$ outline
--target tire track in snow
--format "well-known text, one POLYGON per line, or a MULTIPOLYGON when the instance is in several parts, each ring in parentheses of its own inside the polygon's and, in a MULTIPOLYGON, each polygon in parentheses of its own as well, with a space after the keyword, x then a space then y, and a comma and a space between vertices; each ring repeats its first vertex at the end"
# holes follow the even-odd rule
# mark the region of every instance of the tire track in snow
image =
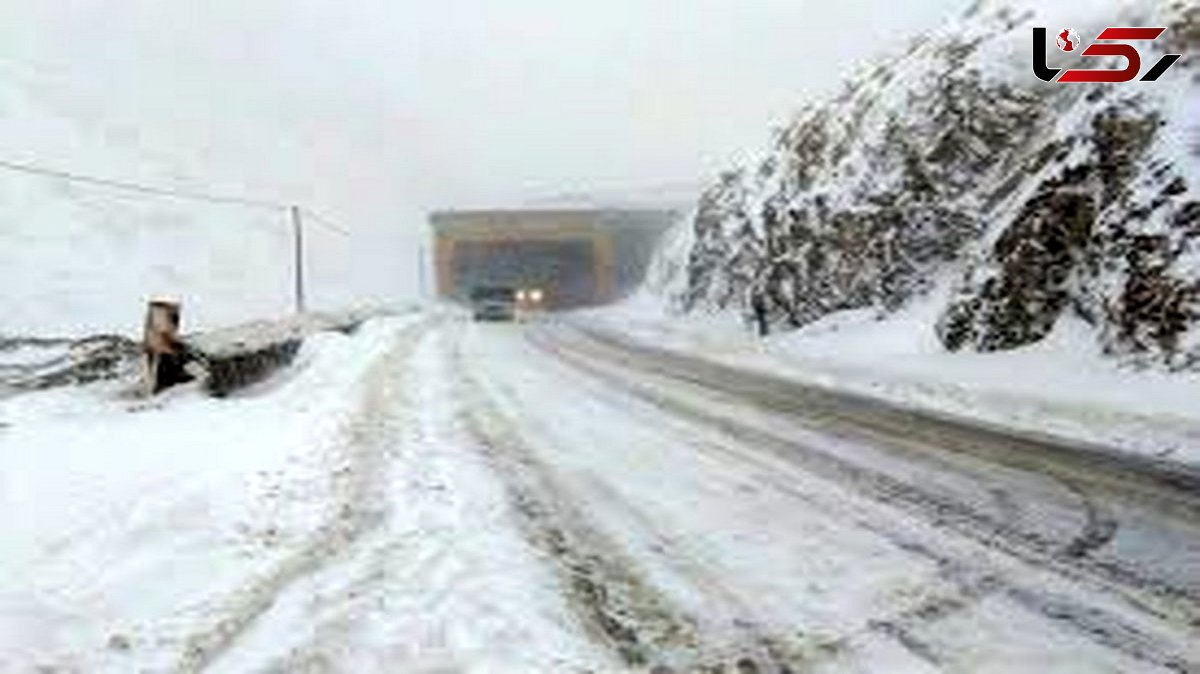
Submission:
MULTIPOLYGON (((979 602, 1003 589, 1004 583, 996 574, 974 569, 968 564, 942 553, 908 535, 899 533, 867 515, 851 514, 851 524, 887 540, 897 547, 933 563, 939 571, 938 577, 950 583, 954 591, 949 594, 942 592, 911 607, 865 621, 860 629, 824 638, 818 643, 797 647, 785 639, 763 638, 777 660, 794 664, 801 669, 832 658, 849 649, 856 638, 872 633, 878 633, 893 639, 917 658, 940 668, 946 660, 917 635, 926 624, 972 608, 979 602)), ((735 443, 716 442, 707 438, 690 444, 697 450, 721 460, 732 460, 754 466, 762 471, 759 477, 767 486, 835 519, 844 520, 848 515, 846 503, 833 504, 797 488, 786 476, 797 470, 795 466, 776 458, 744 449, 735 443)), ((615 386, 612 377, 598 374, 589 367, 585 373, 606 387, 629 393, 629 384, 615 386)), ((678 408, 664 405, 658 400, 634 394, 636 398, 656 409, 687 418, 678 408)), ((565 358, 563 353, 554 353, 554 357, 565 358)), ((568 367, 579 368, 577 363, 568 363, 568 367)))
POLYGON ((1106 507, 1087 494, 1086 490, 1073 481, 1067 480, 1059 480, 1063 485, 1076 494, 1086 515, 1086 522, 1083 530, 1063 547, 1061 555, 1068 558, 1081 558, 1109 544, 1115 537, 1120 525, 1110 508, 1106 507))
MULTIPOLYGON (((904 437, 894 429, 885 434, 875 427, 855 428, 855 433, 847 433, 839 426, 829 429, 832 437, 867 444, 880 443, 891 452, 908 460, 921 462, 930 468, 966 477, 973 483, 985 483, 984 491, 996 512, 989 512, 973 505, 952 492, 930 486, 919 488, 901 478, 894 478, 885 470, 797 441, 795 451, 786 453, 821 469, 825 475, 850 483, 872 483, 874 487, 893 495, 907 493, 912 500, 923 501, 935 522, 941 518, 974 519, 980 524, 1018 539, 1025 539, 1046 550, 1082 547, 1090 551, 1098 546, 1079 545, 1075 541, 1087 538, 1087 525, 1093 509, 1086 494, 1057 475, 1044 476, 1082 503, 1079 528, 1064 544, 1061 533, 1022 529, 1017 526, 1025 518, 1024 507, 1004 487, 1002 482, 979 472, 980 466, 969 467, 946 460, 921 443, 904 437)), ((548 340, 542 335, 535 335, 532 342, 563 360, 570 360, 573 367, 589 371, 661 407, 679 406, 678 395, 669 399, 656 387, 641 386, 597 368, 597 364, 608 361, 622 368, 647 374, 637 368, 637 361, 616 356, 608 345, 595 343, 588 337, 586 348, 557 339, 548 340)), ((688 405, 686 409, 674 409, 683 415, 701 418, 710 426, 741 429, 747 425, 695 405, 688 405)), ((653 376, 679 380, 686 385, 727 397, 742 405, 759 406, 758 399, 736 397, 720 389, 713 389, 697 379, 677 377, 667 370, 651 369, 653 376)), ((812 427, 825 431, 827 423, 855 426, 857 418, 823 411, 817 414, 820 422, 812 427)), ((767 406, 768 412, 785 417, 805 428, 812 419, 808 412, 767 406)))
POLYGON ((785 672, 792 670, 779 661, 774 641, 752 633, 749 624, 741 625, 742 639, 715 647, 706 642, 701 620, 679 607, 638 569, 638 564, 624 554, 621 545, 590 524, 573 501, 552 468, 537 459, 533 450, 524 444, 514 422, 498 409, 485 387, 469 372, 459 337, 453 351, 462 406, 462 421, 505 481, 527 537, 553 561, 571 605, 593 638, 608 645, 629 667, 652 667, 654 672, 691 671, 785 672))
MULTIPOLYGON (((325 572, 336 578, 332 583, 314 579, 315 588, 301 619, 307 632, 302 640, 273 658, 261 671, 267 673, 361 671, 476 671, 472 661, 491 661, 494 647, 511 648, 514 631, 533 634, 551 641, 564 636, 584 643, 587 637, 556 624, 554 633, 527 617, 525 604, 504 600, 514 591, 495 587, 492 575, 508 583, 538 556, 509 517, 496 516, 507 511, 507 495, 497 482, 494 467, 479 453, 472 437, 462 428, 446 344, 447 329, 426 333, 409 359, 403 403, 407 410, 394 409, 389 437, 394 461, 387 496, 398 506, 391 519, 356 546, 352 557, 325 572), (498 554, 508 540, 517 544, 516 556, 498 554), (477 479, 484 493, 475 492, 477 479)), ((548 661, 565 670, 569 661, 581 664, 574 671, 587 671, 597 663, 612 663, 589 643, 590 656, 540 653, 520 662, 537 664, 516 666, 510 655, 497 654, 506 671, 542 670, 541 662, 548 661)))
MULTIPOLYGON (((892 497, 919 507, 923 500, 927 517, 939 524, 953 525, 960 520, 971 521, 990 536, 1000 536, 1016 549, 1039 558, 1066 558, 1072 566, 1061 566, 1060 571, 1076 577, 1085 572, 1094 580, 1122 590, 1125 598, 1143 610, 1163 618, 1171 616, 1185 624, 1200 625, 1200 593, 1114 560, 1101 560, 1090 557, 1115 537, 1119 523, 1084 486, 1092 477, 1106 485, 1109 477, 1097 477, 1055 465, 1038 464, 1039 456, 1012 458, 1030 452, 1014 448, 999 458, 992 458, 993 451, 981 449, 980 439, 943 439, 949 453, 978 454, 1000 468, 1009 467, 1005 460, 1013 461, 1018 471, 1052 478, 1079 502, 1082 522, 1077 532, 1065 541, 1058 535, 1044 535, 1034 531, 1011 531, 1013 523, 970 508, 967 504, 933 494, 874 469, 848 461, 836 455, 799 443, 783 454, 852 483, 861 476, 866 487, 879 480, 892 497), (1064 553, 1079 549, 1083 554, 1071 556, 1064 553)), ((904 429, 880 422, 858 429, 860 413, 824 411, 835 403, 821 403, 817 412, 778 400, 778 391, 765 401, 752 396, 741 398, 695 372, 684 374, 674 371, 681 363, 646 363, 646 355, 604 342, 572 330, 587 346, 539 334, 532 340, 553 354, 572 355, 577 368, 596 370, 599 362, 641 374, 672 380, 734 399, 795 421, 802 428, 824 429, 831 422, 835 438, 843 427, 860 432, 858 436, 920 459, 934 450, 921 447, 918 438, 939 446, 937 437, 907 438, 904 429)), ((1167 514, 1193 522, 1200 521, 1200 502, 1192 492, 1158 488, 1157 502, 1167 514)), ((624 388, 634 387, 660 404, 681 404, 676 395, 668 402, 657 387, 635 386, 630 377, 596 371, 624 388)), ((723 416, 714 416, 710 410, 687 405, 697 415, 708 418, 712 425, 756 431, 723 416)), ((728 367, 729 373, 721 380, 737 390, 749 385, 745 382, 733 384, 727 380, 741 375, 728 367)), ((1172 485, 1173 476, 1159 476, 1163 480, 1172 485)), ((697 361, 697 369, 709 365, 697 361)), ((992 431, 984 429, 979 432, 986 436, 992 431)), ((1144 488, 1128 487, 1140 493, 1144 488)), ((959 435, 967 431, 957 427, 959 435)))
MULTIPOLYGON (((738 671, 761 671, 760 663, 765 663, 767 671, 803 671, 823 658, 837 653, 843 644, 820 635, 808 635, 791 630, 765 628, 764 624, 772 621, 763 619, 759 610, 721 579, 721 571, 707 567, 703 561, 687 556, 669 535, 662 532, 649 515, 621 497, 609 484, 593 477, 589 481, 593 493, 601 497, 608 509, 621 513, 625 522, 632 523, 643 537, 649 540, 647 554, 653 555, 658 563, 676 573, 720 608, 729 619, 721 621, 730 625, 733 640, 743 651, 734 664, 738 671)), ((803 501, 808 505, 812 501, 804 495, 803 501)))
MULTIPOLYGON (((1111 566, 1087 565, 1086 554, 1109 541, 1115 533, 1115 524, 1080 491, 1068 485, 1082 500, 1087 518, 1079 533, 1064 546, 1056 541, 1016 531, 955 501, 924 492, 916 487, 797 442, 684 401, 680 395, 669 396, 656 387, 638 382, 631 362, 590 348, 585 351, 535 332, 532 343, 572 367, 673 414, 699 421, 812 471, 853 487, 878 501, 916 514, 935 526, 963 534, 986 547, 1002 551, 1018 559, 1055 572, 1074 581, 1102 585, 1128 601, 1131 605, 1162 620, 1171 618, 1139 600, 1138 592, 1153 581, 1136 578, 1128 585, 1130 572, 1114 573, 1111 566), (595 360, 609 360, 625 374, 596 365, 595 360)), ((974 605, 983 598, 999 592, 1039 614, 1068 625, 1090 639, 1140 661, 1151 663, 1171 671, 1188 672, 1200 669, 1200 664, 1115 614, 1077 603, 1073 600, 1003 580, 989 572, 963 573, 964 565, 916 542, 892 541, 933 560, 960 578, 967 576, 981 580, 961 583, 959 597, 939 598, 896 616, 872 620, 868 628, 893 636, 915 655, 936 664, 938 655, 913 636, 918 627, 974 605)), ((891 540, 896 535, 879 531, 891 540)))
POLYGON ((389 381, 389 375, 410 353, 429 324, 422 322, 402 328, 396 338, 396 343, 368 369, 360 405, 338 430, 342 442, 330 478, 335 500, 329 510, 329 516, 304 538, 294 551, 220 600, 215 607, 217 616, 209 625, 185 638, 183 650, 172 672, 201 672, 226 653, 255 622, 270 610, 279 596, 298 579, 312 574, 343 554, 362 536, 380 525, 387 516, 387 502, 376 493, 383 470, 385 438, 378 437, 378 419, 397 407, 396 391, 389 381))

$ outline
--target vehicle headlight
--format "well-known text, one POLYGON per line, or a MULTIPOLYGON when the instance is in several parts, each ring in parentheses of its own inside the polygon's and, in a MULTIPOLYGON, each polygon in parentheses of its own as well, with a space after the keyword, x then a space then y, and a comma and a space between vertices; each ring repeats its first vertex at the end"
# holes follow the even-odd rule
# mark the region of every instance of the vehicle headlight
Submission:
POLYGON ((516 300, 519 302, 523 302, 527 299, 527 295, 525 290, 521 289, 516 292, 516 300))
POLYGON ((540 289, 534 289, 529 292, 529 297, 532 302, 536 303, 540 303, 544 297, 544 292, 540 289))

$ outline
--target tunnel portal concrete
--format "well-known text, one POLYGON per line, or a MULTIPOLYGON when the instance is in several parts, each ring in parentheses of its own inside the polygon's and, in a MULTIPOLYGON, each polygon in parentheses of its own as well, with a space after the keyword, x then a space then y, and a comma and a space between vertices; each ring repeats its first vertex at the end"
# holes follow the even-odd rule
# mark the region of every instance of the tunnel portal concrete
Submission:
POLYGON ((642 280, 656 242, 675 219, 673 211, 607 210, 552 210, 447 211, 433 214, 430 219, 433 232, 438 296, 462 301, 477 286, 510 286, 516 288, 539 288, 545 292, 547 309, 564 309, 606 303, 628 292, 642 280))

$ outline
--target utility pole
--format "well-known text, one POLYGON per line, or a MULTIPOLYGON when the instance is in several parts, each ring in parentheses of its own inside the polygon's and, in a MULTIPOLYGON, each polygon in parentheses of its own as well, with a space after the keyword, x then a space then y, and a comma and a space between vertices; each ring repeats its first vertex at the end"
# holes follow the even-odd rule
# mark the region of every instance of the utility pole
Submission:
POLYGON ((424 244, 419 244, 417 249, 418 265, 418 286, 419 298, 423 301, 427 299, 427 282, 426 259, 426 253, 424 244))
POLYGON ((295 305, 296 314, 305 312, 304 260, 304 250, 303 227, 301 209, 294 205, 289 208, 294 234, 294 271, 295 305))

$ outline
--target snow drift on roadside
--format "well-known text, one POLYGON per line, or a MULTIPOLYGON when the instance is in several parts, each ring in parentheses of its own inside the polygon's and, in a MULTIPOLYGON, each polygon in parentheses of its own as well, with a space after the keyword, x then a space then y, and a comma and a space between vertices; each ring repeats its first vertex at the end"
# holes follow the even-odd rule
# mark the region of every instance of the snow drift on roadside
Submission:
POLYGON ((127 671, 129 651, 153 670, 170 669, 184 638, 203 621, 209 600, 287 556, 292 545, 331 514, 326 464, 344 441, 340 428, 355 403, 359 377, 413 317, 371 322, 356 337, 322 333, 306 343, 292 372, 258 394, 221 400, 208 398, 189 386, 150 403, 126 398, 115 383, 28 394, 0 401, 0 669, 13 672, 42 666, 89 671, 127 671))

